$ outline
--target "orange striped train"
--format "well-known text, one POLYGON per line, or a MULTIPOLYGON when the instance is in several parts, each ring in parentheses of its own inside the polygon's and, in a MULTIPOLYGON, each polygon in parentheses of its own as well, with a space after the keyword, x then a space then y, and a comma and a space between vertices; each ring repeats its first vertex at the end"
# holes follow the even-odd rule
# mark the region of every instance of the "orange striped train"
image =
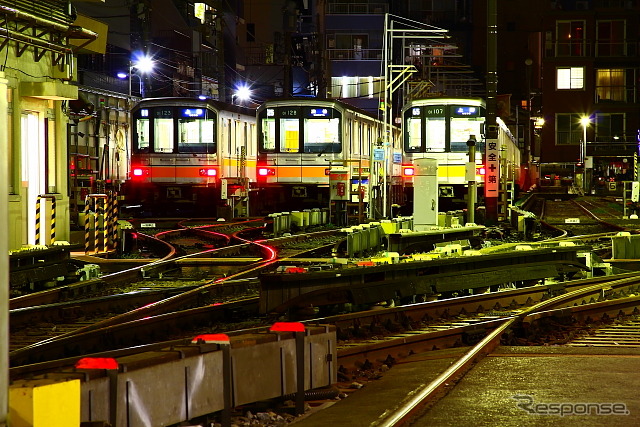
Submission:
POLYGON ((351 187, 346 189, 350 202, 362 202, 366 207, 371 199, 376 212, 369 211, 374 215, 383 209, 383 203, 402 203, 402 160, 399 128, 384 125, 383 121, 365 112, 340 101, 315 98, 274 99, 264 103, 257 109, 258 145, 256 181, 257 196, 254 202, 259 204, 262 212, 290 211, 329 206, 331 197, 330 184, 330 171, 337 169, 345 170, 351 187), (391 190, 386 194, 382 189, 386 187, 391 190))
POLYGON ((256 147, 256 125, 255 110, 230 105, 215 101, 184 98, 152 98, 141 101, 132 108, 132 145, 130 149, 129 175, 123 190, 127 203, 140 205, 145 214, 211 217, 248 215, 248 194, 250 183, 255 181, 256 147))

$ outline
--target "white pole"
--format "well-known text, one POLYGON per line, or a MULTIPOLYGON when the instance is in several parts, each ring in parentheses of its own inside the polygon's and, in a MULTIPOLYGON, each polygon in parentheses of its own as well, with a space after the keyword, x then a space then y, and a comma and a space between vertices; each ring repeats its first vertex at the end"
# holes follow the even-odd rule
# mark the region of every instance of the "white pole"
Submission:
MULTIPOLYGON (((0 238, 0 281, 3 285, 0 289, 0 326, 0 348, 5 349, 0 352, 0 390, 3 397, 0 401, 0 426, 8 426, 8 420, 9 356, 9 338, 9 244, 6 233, 2 233, 4 237, 0 238)), ((5 73, 0 71, 0 152, 7 153, 9 149, 8 131, 9 123, 7 88, 8 82, 5 78, 5 73)), ((9 230, 8 198, 9 156, 0 156, 0 230, 9 230)))

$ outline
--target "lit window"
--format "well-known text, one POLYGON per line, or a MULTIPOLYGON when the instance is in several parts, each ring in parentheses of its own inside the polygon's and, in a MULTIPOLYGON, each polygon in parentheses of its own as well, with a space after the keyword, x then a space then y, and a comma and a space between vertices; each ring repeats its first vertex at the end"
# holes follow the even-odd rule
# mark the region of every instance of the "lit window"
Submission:
POLYGON ((584 67, 558 67, 557 70, 557 82, 556 86, 558 90, 569 89, 584 89, 584 67))
POLYGON ((597 102, 626 101, 626 74, 624 69, 598 69, 596 72, 596 90, 597 102))

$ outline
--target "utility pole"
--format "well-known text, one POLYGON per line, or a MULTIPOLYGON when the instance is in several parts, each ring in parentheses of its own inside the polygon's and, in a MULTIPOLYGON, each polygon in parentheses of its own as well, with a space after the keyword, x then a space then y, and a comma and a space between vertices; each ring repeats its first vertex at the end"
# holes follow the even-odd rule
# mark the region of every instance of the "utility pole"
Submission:
POLYGON ((468 186, 467 207, 467 223, 475 223, 475 210, 476 188, 476 183, 475 178, 476 172, 475 168, 476 146, 476 136, 471 134, 467 142, 469 159, 467 173, 468 186))
MULTIPOLYGON (((497 144, 498 131, 496 123, 497 91, 497 0, 488 0, 487 5, 487 75, 486 130, 486 146, 488 147, 493 144, 497 144)), ((488 186, 488 180, 485 183, 485 196, 486 220, 488 224, 496 224, 498 217, 498 204, 499 186, 488 186)), ((485 180, 489 179, 491 175, 488 172, 485 176, 485 180)))

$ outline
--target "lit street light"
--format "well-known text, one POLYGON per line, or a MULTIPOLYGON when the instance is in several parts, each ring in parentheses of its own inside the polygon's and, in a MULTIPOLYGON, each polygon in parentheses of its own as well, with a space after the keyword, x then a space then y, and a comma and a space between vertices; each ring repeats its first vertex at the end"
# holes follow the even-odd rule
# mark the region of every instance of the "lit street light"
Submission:
POLYGON ((233 100, 237 100, 239 105, 243 105, 244 101, 251 99, 251 90, 248 86, 244 85, 237 87, 235 92, 232 97, 232 104, 234 104, 233 100))
POLYGON ((128 93, 131 98, 132 92, 132 75, 138 77, 139 81, 139 88, 140 96, 144 99, 144 86, 141 74, 146 74, 152 72, 155 64, 151 58, 146 56, 141 55, 135 60, 129 62, 129 73, 119 72, 116 77, 123 79, 128 77, 128 93))
POLYGON ((586 195, 588 191, 587 172, 587 157, 586 153, 587 145, 587 128, 590 124, 590 120, 589 116, 583 116, 580 121, 583 128, 583 137, 581 147, 581 162, 583 166, 583 189, 586 195))

